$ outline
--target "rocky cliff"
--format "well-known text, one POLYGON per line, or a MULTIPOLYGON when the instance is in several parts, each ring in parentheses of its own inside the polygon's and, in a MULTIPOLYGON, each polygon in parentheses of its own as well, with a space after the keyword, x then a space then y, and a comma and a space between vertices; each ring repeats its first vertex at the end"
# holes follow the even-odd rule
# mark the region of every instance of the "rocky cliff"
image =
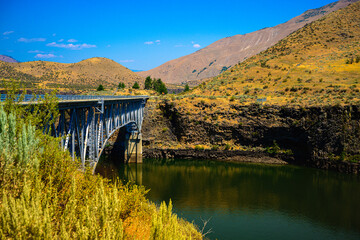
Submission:
MULTIPOLYGON (((192 146, 203 144, 223 149, 224 147, 230 149, 234 146, 240 146, 249 149, 262 149, 266 152, 276 154, 274 150, 274 144, 280 149, 286 150, 292 157, 287 159, 293 159, 296 163, 320 168, 335 169, 339 171, 357 173, 359 169, 360 151, 360 106, 351 106, 305 107, 263 106, 257 104, 246 106, 231 105, 233 111, 225 111, 214 114, 209 117, 216 119, 226 118, 232 120, 233 124, 225 123, 221 121, 205 121, 201 116, 201 110, 212 106, 199 104, 199 115, 188 115, 171 102, 163 102, 156 107, 155 103, 150 104, 144 124, 143 131, 146 148, 151 149, 156 147, 156 143, 163 142, 165 148, 180 146, 192 146), (228 147, 230 140, 234 145, 228 147)), ((179 154, 175 152, 167 154, 179 154)))

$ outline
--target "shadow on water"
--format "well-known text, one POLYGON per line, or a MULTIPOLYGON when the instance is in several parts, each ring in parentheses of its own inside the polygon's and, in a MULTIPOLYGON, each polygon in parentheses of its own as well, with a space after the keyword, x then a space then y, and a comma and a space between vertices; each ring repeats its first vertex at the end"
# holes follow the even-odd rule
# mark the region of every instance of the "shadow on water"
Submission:
MULTIPOLYGON (((181 216, 199 224, 199 216, 210 217, 215 216, 212 221, 213 228, 218 233, 211 237, 218 237, 222 239, 229 239, 238 237, 234 228, 226 230, 227 226, 236 223, 246 227, 242 232, 250 231, 261 227, 265 229, 271 227, 276 229, 281 225, 285 224, 282 235, 277 235, 278 231, 267 229, 268 233, 274 231, 273 238, 284 239, 295 236, 285 232, 290 231, 302 233, 301 237, 323 239, 343 237, 350 239, 360 239, 360 182, 357 176, 293 166, 272 166, 247 164, 224 163, 212 161, 164 161, 148 160, 143 164, 134 164, 117 166, 111 165, 99 167, 99 174, 112 179, 118 177, 122 179, 143 185, 152 190, 147 194, 150 200, 157 202, 172 200, 177 211, 181 216), (255 226, 249 226, 253 220, 255 226), (229 225, 224 225, 224 220, 229 225), (297 226, 297 230, 292 229, 297 226)), ((267 235, 258 233, 247 232, 248 236, 254 236, 245 239, 258 239, 267 235)))

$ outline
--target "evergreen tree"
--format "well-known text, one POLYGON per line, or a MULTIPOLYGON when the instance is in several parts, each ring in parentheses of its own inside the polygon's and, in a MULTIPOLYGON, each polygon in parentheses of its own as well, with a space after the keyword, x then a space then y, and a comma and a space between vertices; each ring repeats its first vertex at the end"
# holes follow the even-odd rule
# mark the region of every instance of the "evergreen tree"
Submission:
POLYGON ((150 76, 148 76, 147 78, 146 76, 145 85, 145 89, 147 89, 148 90, 153 88, 153 82, 150 76))
POLYGON ((103 91, 104 89, 103 85, 100 84, 97 89, 97 91, 103 91))
POLYGON ((186 92, 190 91, 189 85, 187 84, 186 83, 184 90, 184 92, 186 92))
POLYGON ((118 86, 118 89, 124 89, 125 88, 125 84, 122 82, 120 82, 118 86))
POLYGON ((133 86, 131 87, 134 89, 139 89, 140 87, 138 83, 139 82, 135 82, 133 86))

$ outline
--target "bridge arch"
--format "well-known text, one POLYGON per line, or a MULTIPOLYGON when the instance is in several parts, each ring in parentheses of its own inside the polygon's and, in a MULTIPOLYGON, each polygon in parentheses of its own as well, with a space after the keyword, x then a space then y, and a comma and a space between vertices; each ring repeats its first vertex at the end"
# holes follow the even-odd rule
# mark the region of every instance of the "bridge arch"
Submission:
POLYGON ((108 98, 104 97, 97 99, 66 100, 59 102, 59 106, 60 116, 53 128, 53 135, 61 138, 61 145, 64 150, 68 150, 74 159, 76 156, 80 158, 83 166, 88 164, 94 169, 110 137, 119 129, 126 128, 129 135, 137 135, 141 137, 141 130, 144 113, 144 109, 148 96, 120 97, 114 98, 108 98))

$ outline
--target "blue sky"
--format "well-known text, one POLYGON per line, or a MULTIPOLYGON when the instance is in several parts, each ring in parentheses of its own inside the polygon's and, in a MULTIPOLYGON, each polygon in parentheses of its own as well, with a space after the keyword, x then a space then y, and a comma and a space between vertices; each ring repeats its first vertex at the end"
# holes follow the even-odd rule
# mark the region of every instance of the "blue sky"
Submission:
POLYGON ((335 0, 302 0, 298 1, 280 0, 266 0, 248 1, 237 0, 206 1, 202 0, 162 1, 155 0, 149 1, 120 0, 116 1, 103 0, 71 1, 65 0, 59 1, 43 0, 0 0, 0 54, 9 55, 20 61, 42 60, 69 63, 77 62, 92 57, 107 57, 131 69, 146 70, 156 67, 168 61, 194 52, 222 38, 239 34, 244 34, 285 22, 309 9, 321 7, 335 0))

